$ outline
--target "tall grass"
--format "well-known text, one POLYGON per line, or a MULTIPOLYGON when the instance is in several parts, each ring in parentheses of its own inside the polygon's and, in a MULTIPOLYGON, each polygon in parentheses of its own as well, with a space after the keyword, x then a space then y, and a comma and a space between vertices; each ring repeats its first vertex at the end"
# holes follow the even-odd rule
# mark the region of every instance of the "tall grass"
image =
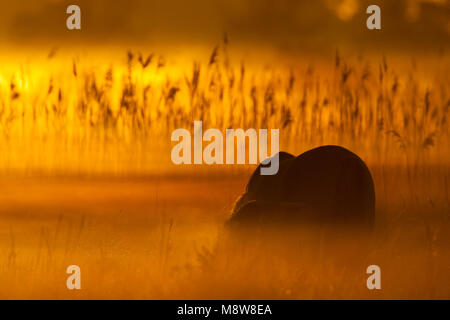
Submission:
POLYGON ((0 167, 5 170, 24 172, 36 170, 69 172, 144 173, 167 168, 170 146, 170 134, 173 129, 183 127, 190 129, 194 120, 203 120, 204 127, 225 128, 280 128, 281 148, 299 153, 310 147, 326 143, 341 144, 352 148, 371 163, 399 164, 424 162, 437 164, 447 163, 449 135, 448 116, 450 106, 448 60, 444 55, 421 65, 414 59, 391 64, 386 56, 377 58, 369 57, 345 58, 337 52, 333 61, 326 61, 305 66, 287 66, 281 61, 272 61, 270 66, 248 67, 245 62, 233 63, 225 43, 214 48, 209 58, 189 65, 173 62, 169 65, 166 58, 154 53, 146 55, 128 50, 120 64, 104 61, 97 65, 78 59, 69 62, 51 51, 47 61, 37 65, 23 63, 16 70, 0 71, 0 136, 3 153, 0 159, 0 167))
POLYGON ((207 56, 185 64, 157 53, 123 52, 121 62, 103 57, 99 62, 76 56, 68 60, 53 49, 44 60, 0 65, 0 284, 0 298, 185 298, 449 298, 449 158, 449 63, 447 55, 401 59, 391 56, 348 56, 336 52, 333 59, 314 62, 310 60, 237 61, 230 55, 225 41, 207 56), (170 161, 170 135, 173 129, 181 127, 191 128, 193 120, 202 120, 205 128, 279 128, 281 149, 297 154, 320 144, 339 144, 350 148, 368 162, 375 181, 377 203, 375 232, 367 237, 353 234, 323 233, 303 225, 287 243, 283 232, 258 239, 230 237, 222 228, 235 199, 244 189, 248 174, 231 175, 236 167, 222 166, 219 176, 212 175, 213 167, 177 168, 170 161), (369 264, 379 264, 382 270, 382 292, 367 291, 365 270, 369 264), (82 272, 82 291, 66 290, 66 267, 72 264, 80 265, 82 272), (147 179, 135 179, 134 175, 154 175, 147 179), (88 179, 78 175, 99 174, 88 179), (45 177, 28 177, 43 172, 45 177), (182 172, 188 177, 172 177, 182 172))

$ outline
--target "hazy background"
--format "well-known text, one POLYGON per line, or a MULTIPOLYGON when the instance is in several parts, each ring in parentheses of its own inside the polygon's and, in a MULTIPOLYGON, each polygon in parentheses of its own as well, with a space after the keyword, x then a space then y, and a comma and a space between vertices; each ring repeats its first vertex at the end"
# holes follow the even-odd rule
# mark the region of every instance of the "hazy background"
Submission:
POLYGON ((0 1, 0 298, 63 299, 199 299, 450 299, 450 160, 450 100, 449 1, 437 1, 275 0, 164 0, 0 1), (171 132, 177 128, 191 128, 193 120, 202 120, 204 128, 280 128, 280 149, 297 155, 320 145, 337 144, 350 149, 366 162, 374 177, 377 203, 376 224, 370 239, 351 232, 327 232, 307 223, 295 230, 295 239, 281 229, 260 239, 227 237, 223 225, 256 166, 175 166, 171 160, 171 132), (376 292, 366 290, 366 267, 372 263, 382 266, 382 291, 376 292), (66 6, 77 3, 82 7, 82 31, 66 30, 66 6), (365 10, 370 3, 382 7, 382 31, 367 31, 365 10), (82 290, 67 290, 65 269, 74 263, 82 268, 82 290), (226 32, 230 45, 220 45, 226 32))
POLYGON ((303 0, 189 0, 167 0, 163 1, 147 0, 71 0, 43 0, 37 1, 25 0, 14 2, 1 0, 0 27, 0 41, 5 44, 38 46, 43 45, 79 44, 114 45, 202 45, 221 41, 226 31, 231 43, 248 46, 266 46, 286 51, 317 51, 346 46, 374 49, 410 51, 444 50, 450 41, 450 6, 447 0, 390 0, 386 1, 330 0, 307 1, 303 0), (69 4, 79 4, 82 10, 82 31, 68 31, 65 26, 66 9, 69 4), (366 9, 369 4, 378 4, 382 11, 382 31, 368 31, 365 22, 367 18, 366 9))

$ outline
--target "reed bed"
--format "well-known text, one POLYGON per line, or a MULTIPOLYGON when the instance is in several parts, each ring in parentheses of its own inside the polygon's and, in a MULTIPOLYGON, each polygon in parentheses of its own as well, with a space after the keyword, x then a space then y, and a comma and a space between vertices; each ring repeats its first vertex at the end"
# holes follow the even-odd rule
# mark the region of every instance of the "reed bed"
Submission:
POLYGON ((194 120, 202 120, 205 128, 275 128, 280 129, 280 143, 282 149, 297 153, 321 144, 339 144, 349 147, 370 163, 394 165, 443 164, 448 162, 449 125, 448 118, 450 105, 449 88, 449 64, 446 55, 437 56, 432 63, 419 63, 413 58, 404 60, 400 63, 390 63, 387 57, 343 57, 338 51, 332 60, 311 64, 289 66, 279 61, 248 67, 244 61, 236 62, 230 58, 226 43, 214 48, 209 58, 191 64, 170 62, 162 55, 128 51, 119 62, 104 62, 94 65, 79 58, 70 60, 60 58, 52 49, 45 62, 20 64, 17 69, 0 68, 0 136, 2 151, 0 166, 3 170, 21 172, 111 173, 115 174, 168 172, 174 168, 170 164, 170 133, 177 128, 192 129, 194 120))
POLYGON ((225 41, 205 57, 185 63, 157 53, 143 54, 136 50, 121 53, 122 59, 96 61, 76 56, 69 58, 53 49, 44 59, 0 65, 0 266, 0 298, 61 299, 119 298, 132 299, 193 299, 197 298, 272 299, 356 298, 369 299, 400 298, 450 298, 449 261, 450 196, 449 139, 450 77, 448 56, 436 54, 432 57, 352 56, 336 52, 331 59, 307 60, 235 61, 225 41), (170 162, 171 131, 181 127, 192 129, 193 120, 202 120, 205 128, 280 128, 280 149, 298 154, 320 144, 338 144, 352 149, 367 162, 375 180, 377 202, 375 231, 370 235, 324 233, 304 225, 287 242, 283 232, 267 235, 256 241, 250 237, 234 238, 223 227, 234 201, 243 190, 253 166, 176 166, 170 162), (365 269, 371 264, 380 265, 382 272, 382 291, 367 291, 365 269), (78 264, 82 271, 82 291, 69 291, 65 286, 67 265, 78 264))

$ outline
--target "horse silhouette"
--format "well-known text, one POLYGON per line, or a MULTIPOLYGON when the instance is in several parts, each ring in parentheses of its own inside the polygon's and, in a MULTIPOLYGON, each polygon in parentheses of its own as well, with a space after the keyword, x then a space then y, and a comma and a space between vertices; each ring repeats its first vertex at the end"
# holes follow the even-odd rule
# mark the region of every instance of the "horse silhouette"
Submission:
POLYGON ((265 165, 261 163, 251 176, 244 193, 236 202, 232 215, 227 224, 231 226, 242 225, 286 224, 291 225, 302 222, 312 222, 348 225, 360 225, 373 226, 375 214, 375 195, 373 179, 367 166, 357 155, 341 146, 320 146, 296 157, 286 152, 279 152, 279 172, 275 175, 260 175, 260 167, 265 165))

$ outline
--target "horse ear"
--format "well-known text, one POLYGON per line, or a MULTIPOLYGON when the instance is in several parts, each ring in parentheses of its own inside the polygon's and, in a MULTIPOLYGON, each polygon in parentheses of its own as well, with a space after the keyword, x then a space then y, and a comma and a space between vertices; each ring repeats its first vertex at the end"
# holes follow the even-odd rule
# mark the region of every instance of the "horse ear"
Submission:
POLYGON ((239 197, 234 204, 232 211, 232 215, 235 215, 245 204, 249 202, 249 200, 248 193, 246 192, 239 197))
POLYGON ((263 211, 261 205, 256 201, 248 201, 238 208, 227 222, 226 225, 230 227, 242 226, 255 225, 255 226, 260 224, 261 216, 263 215, 263 211))

